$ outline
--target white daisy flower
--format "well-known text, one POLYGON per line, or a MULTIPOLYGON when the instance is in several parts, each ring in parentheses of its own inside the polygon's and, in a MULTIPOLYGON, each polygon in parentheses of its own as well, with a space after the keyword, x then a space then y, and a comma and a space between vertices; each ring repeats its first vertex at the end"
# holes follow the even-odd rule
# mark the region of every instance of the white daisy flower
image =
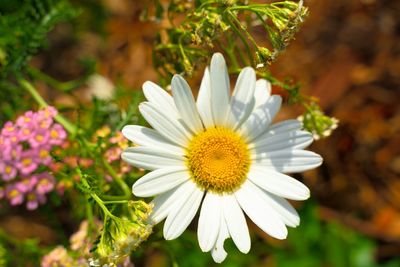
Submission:
POLYGON ((278 239, 285 239, 287 235, 287 226, 295 227, 300 223, 299 215, 286 199, 297 200, 304 200, 309 197, 310 191, 305 185, 284 173, 302 172, 319 166, 322 162, 322 157, 312 152, 304 150, 313 140, 311 134, 301 130, 302 125, 297 119, 271 124, 282 103, 280 95, 270 95, 271 88, 269 83, 262 79, 256 81, 255 71, 250 67, 244 68, 239 75, 234 91, 231 96, 228 72, 223 56, 217 53, 212 56, 210 70, 206 69, 196 102, 187 83, 180 75, 175 75, 172 80, 172 97, 165 91, 154 83, 148 81, 143 84, 144 93, 148 101, 140 104, 139 108, 141 113, 153 129, 134 125, 125 126, 122 131, 125 137, 139 146, 125 149, 121 159, 139 168, 143 168, 151 171, 136 182, 132 188, 134 195, 141 197, 157 196, 153 199, 154 209, 150 219, 156 224, 166 218, 163 230, 165 239, 170 240, 179 237, 191 222, 201 205, 200 216, 198 222, 198 238, 201 251, 210 252, 215 262, 222 262, 227 255, 223 247, 225 239, 230 237, 241 252, 246 254, 250 249, 251 241, 244 213, 259 227, 269 235, 278 239))

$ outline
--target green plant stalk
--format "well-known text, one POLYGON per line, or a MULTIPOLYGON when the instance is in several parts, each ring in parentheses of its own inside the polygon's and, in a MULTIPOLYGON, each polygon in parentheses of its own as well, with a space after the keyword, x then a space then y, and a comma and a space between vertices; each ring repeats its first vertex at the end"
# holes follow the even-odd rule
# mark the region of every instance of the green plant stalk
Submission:
POLYGON ((258 46, 256 42, 249 32, 246 30, 242 24, 233 13, 229 10, 227 10, 228 15, 232 18, 233 22, 236 23, 245 34, 247 38, 254 46, 256 50, 258 50, 258 46))
MULTIPOLYGON (((46 108, 44 107, 50 106, 47 103, 32 84, 21 76, 20 76, 16 78, 21 87, 28 91, 41 108, 46 108)), ((60 114, 55 115, 55 120, 61 124, 68 132, 74 136, 75 135, 76 135, 78 130, 76 126, 67 119, 60 114)))
POLYGON ((245 49, 248 55, 250 61, 251 63, 252 58, 252 54, 249 46, 245 39, 245 38, 240 31, 236 26, 234 22, 230 20, 226 13, 224 11, 223 16, 226 20, 228 24, 232 27, 233 31, 238 35, 245 47, 245 49))
POLYGON ((86 215, 88 222, 89 229, 95 229, 95 226, 93 214, 92 205, 88 202, 86 202, 86 215))
POLYGON ((80 78, 80 79, 70 81, 66 82, 60 82, 52 77, 35 68, 29 66, 28 70, 29 74, 33 76, 33 77, 43 81, 52 87, 59 90, 60 91, 64 92, 68 92, 78 87, 82 84, 85 79, 80 78))
POLYGON ((117 195, 119 196, 111 195, 102 195, 101 198, 107 201, 118 201, 127 200, 131 200, 132 193, 129 193, 129 195, 117 195))
POLYGON ((105 158, 103 158, 102 161, 103 164, 106 169, 111 176, 121 188, 126 196, 131 194, 131 191, 127 185, 122 179, 115 171, 111 165, 107 162, 105 158))
POLYGON ((104 204, 123 204, 128 203, 129 200, 112 200, 108 201, 103 201, 104 204))
POLYGON ((105 205, 104 201, 97 196, 97 194, 93 193, 90 194, 90 195, 96 202, 102 210, 105 216, 106 217, 110 217, 111 219, 118 220, 119 218, 112 214, 105 205))

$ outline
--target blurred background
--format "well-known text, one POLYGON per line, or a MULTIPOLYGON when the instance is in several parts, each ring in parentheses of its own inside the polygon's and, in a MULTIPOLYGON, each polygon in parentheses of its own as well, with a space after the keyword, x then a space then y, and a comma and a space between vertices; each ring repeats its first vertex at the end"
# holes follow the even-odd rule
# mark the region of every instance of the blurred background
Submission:
MULTIPOLYGON (((225 242, 229 255, 227 260, 219 266, 288 266, 305 267, 320 266, 339 267, 400 266, 400 41, 400 0, 338 0, 332 1, 306 0, 304 4, 309 8, 310 13, 295 39, 271 66, 272 74, 283 80, 289 77, 300 82, 304 93, 318 98, 323 110, 329 115, 339 119, 339 127, 327 138, 314 142, 310 148, 324 157, 324 163, 320 168, 295 176, 311 188, 312 198, 302 203, 294 203, 301 213, 301 226, 290 231, 288 241, 274 241, 253 225, 250 226, 253 240, 252 249, 248 255, 242 255, 234 247, 231 241, 225 242)), ((147 80, 157 81, 158 77, 152 65, 152 49, 156 33, 167 22, 143 21, 139 19, 144 6, 141 1, 113 0, 91 1, 73 1, 83 9, 77 24, 59 24, 50 34, 47 48, 32 60, 32 65, 60 81, 74 80, 82 76, 92 67, 101 77, 67 95, 58 93, 45 84, 40 84, 40 90, 44 97, 57 106, 72 110, 94 96, 109 95, 105 88, 119 87, 118 92, 126 97, 121 100, 121 105, 130 100, 129 95, 134 91, 140 90, 143 82, 147 80)), ((208 266, 212 264, 211 257, 198 249, 195 231, 185 233, 181 238, 166 243, 163 247, 156 242, 146 245, 134 254, 133 261, 136 266, 171 266, 174 261, 181 266, 208 266)), ((42 246, 56 245, 60 241, 60 229, 66 237, 78 227, 65 219, 59 230, 49 228, 40 213, 35 215, 23 210, 16 210, 0 219, 0 226, 9 234, 18 239, 35 237, 42 246)), ((285 105, 277 120, 296 117, 302 113, 301 109, 294 105, 285 105)), ((193 78, 190 82, 193 88, 198 88, 199 78, 193 78)), ((274 92, 285 94, 282 89, 273 87, 274 92)), ((56 216, 66 216, 61 209, 56 216)), ((256 39, 262 42, 263 37, 261 33, 256 39)))

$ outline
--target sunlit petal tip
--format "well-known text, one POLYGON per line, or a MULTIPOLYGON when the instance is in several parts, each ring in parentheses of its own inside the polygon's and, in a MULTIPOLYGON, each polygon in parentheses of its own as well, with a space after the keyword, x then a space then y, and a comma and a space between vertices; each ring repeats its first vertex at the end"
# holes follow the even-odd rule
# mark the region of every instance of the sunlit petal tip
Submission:
POLYGON ((174 95, 174 101, 177 108, 183 120, 188 127, 195 133, 201 132, 203 129, 202 123, 200 117, 193 95, 189 86, 185 79, 182 76, 175 74, 172 79, 172 84, 171 82, 173 97, 174 95))
POLYGON ((221 53, 217 53, 213 55, 211 60, 210 71, 210 86, 211 106, 213 119, 215 124, 223 127, 225 123, 230 101, 230 86, 229 77, 225 61, 221 53))

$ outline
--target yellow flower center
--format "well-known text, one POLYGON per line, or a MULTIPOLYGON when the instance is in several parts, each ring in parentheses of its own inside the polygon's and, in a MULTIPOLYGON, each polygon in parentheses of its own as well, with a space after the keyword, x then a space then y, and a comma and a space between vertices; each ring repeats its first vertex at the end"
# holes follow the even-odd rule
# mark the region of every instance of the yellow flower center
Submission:
POLYGON ((55 130, 51 130, 50 134, 52 138, 58 138, 58 136, 59 136, 57 131, 55 130))
POLYGON ((32 163, 32 159, 28 158, 24 158, 22 161, 22 163, 24 166, 28 166, 32 163))
POLYGON ((202 190, 209 190, 216 193, 233 192, 244 182, 250 166, 250 154, 246 143, 243 138, 233 131, 222 127, 217 127, 208 129, 194 137, 189 144, 186 155, 187 159, 187 165, 191 173, 191 177, 202 190))
POLYGON ((19 196, 20 194, 21 193, 17 190, 15 189, 11 189, 13 190, 9 191, 8 196, 9 198, 13 198, 19 196))
POLYGON ((39 156, 41 158, 46 158, 49 154, 50 153, 46 150, 42 149, 41 151, 40 149, 39 156))
POLYGON ((43 135, 39 134, 37 135, 36 135, 35 139, 37 139, 35 140, 39 142, 43 141, 44 137, 43 135))
POLYGON ((5 168, 5 170, 6 174, 10 174, 12 171, 12 167, 7 165, 5 168))
POLYGON ((22 133, 27 136, 28 135, 30 135, 31 131, 28 129, 23 129, 22 133))

